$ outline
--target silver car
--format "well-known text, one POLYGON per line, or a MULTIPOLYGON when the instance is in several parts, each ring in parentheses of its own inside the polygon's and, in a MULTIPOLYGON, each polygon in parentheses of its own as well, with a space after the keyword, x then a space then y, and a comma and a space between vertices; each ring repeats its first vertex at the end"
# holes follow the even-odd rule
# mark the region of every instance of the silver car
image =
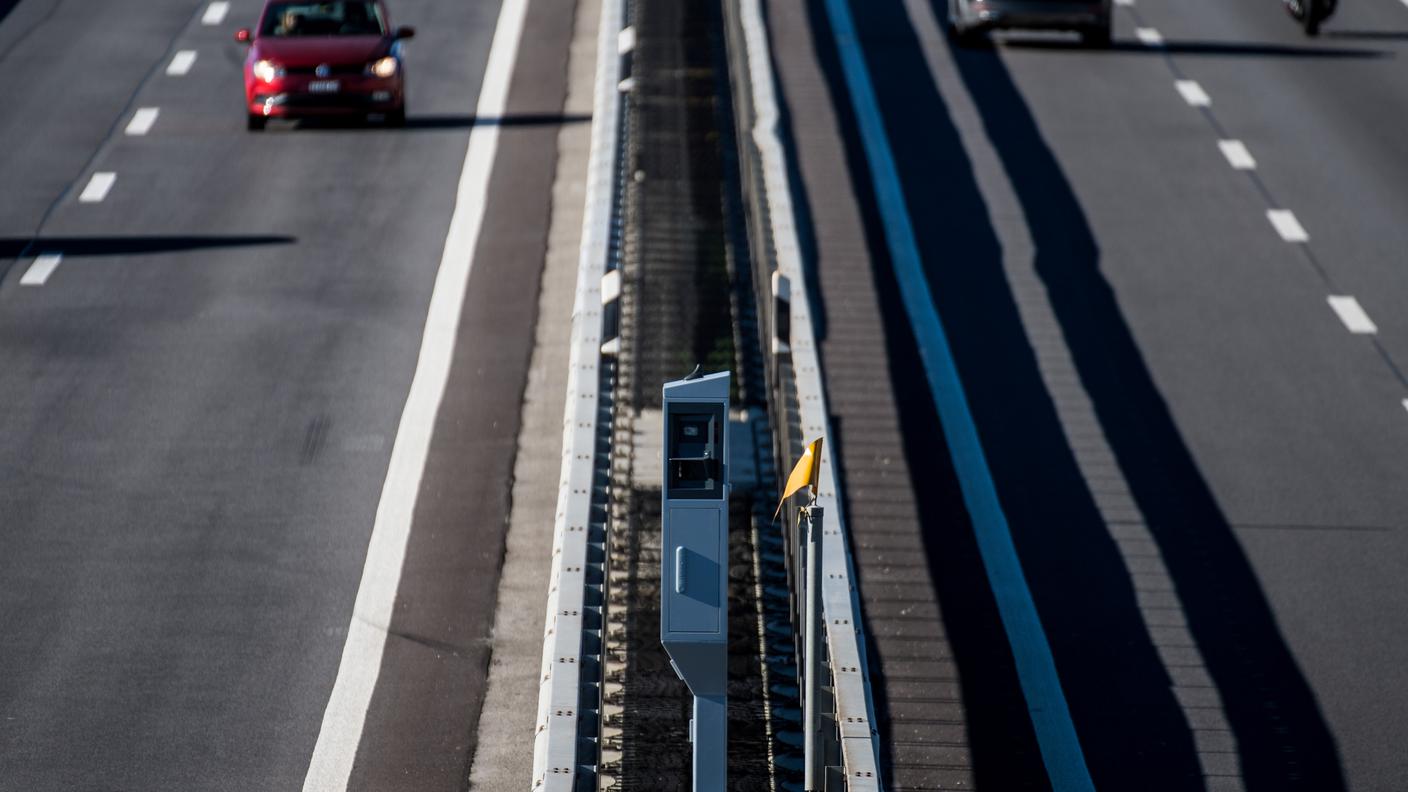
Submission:
POLYGON ((1111 0, 949 0, 949 29, 961 45, 975 42, 984 31, 1010 28, 1072 30, 1079 32, 1086 46, 1107 47, 1111 40, 1111 0))

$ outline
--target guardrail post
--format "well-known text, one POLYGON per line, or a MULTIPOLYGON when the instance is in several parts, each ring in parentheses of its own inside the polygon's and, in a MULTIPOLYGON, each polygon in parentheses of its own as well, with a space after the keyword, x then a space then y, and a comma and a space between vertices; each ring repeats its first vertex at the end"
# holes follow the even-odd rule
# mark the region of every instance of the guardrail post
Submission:
POLYGON ((821 744, 821 716, 818 698, 822 684, 821 633, 823 626, 821 599, 822 543, 823 507, 812 506, 802 511, 807 523, 806 542, 805 632, 804 729, 805 736, 804 751, 804 788, 806 792, 819 792, 824 782, 824 751, 821 744))

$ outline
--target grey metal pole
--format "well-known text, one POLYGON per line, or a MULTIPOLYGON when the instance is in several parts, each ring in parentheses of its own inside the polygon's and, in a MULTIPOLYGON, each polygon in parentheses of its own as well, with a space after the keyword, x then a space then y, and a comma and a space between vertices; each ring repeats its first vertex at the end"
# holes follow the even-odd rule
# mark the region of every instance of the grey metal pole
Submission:
POLYGON ((821 590, 823 508, 813 506, 805 510, 808 525, 806 553, 805 633, 804 729, 805 733, 804 754, 805 775, 804 788, 806 792, 820 792, 824 782, 823 753, 820 734, 820 716, 818 698, 821 676, 821 637, 823 628, 821 590))

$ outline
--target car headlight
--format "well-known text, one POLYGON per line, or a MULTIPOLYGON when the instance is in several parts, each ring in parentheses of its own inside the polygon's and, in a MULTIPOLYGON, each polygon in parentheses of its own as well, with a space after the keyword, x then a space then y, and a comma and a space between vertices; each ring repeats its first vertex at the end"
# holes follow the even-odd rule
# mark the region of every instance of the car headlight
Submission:
POLYGON ((256 79, 263 82, 271 82, 276 78, 284 75, 284 70, 272 61, 265 59, 261 59, 254 64, 252 72, 256 79))
POLYGON ((381 78, 388 78, 394 76, 397 72, 399 65, 397 59, 393 56, 387 56, 377 60, 369 65, 367 70, 369 74, 381 78))

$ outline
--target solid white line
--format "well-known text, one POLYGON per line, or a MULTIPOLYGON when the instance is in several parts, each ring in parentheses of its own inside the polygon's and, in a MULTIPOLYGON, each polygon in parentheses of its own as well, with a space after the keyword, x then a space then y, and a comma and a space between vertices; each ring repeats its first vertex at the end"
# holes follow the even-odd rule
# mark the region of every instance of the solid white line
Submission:
POLYGON ((166 75, 177 76, 184 76, 190 71, 197 57, 196 51, 192 50, 182 50, 175 54, 166 71, 166 75))
POLYGON ((1233 169, 1243 170, 1255 170, 1256 162, 1245 145, 1240 140, 1220 140, 1219 147, 1233 169))
POLYGON ((1357 334, 1376 334, 1378 329, 1354 296, 1328 296, 1328 301, 1330 305, 1350 332, 1357 334))
POLYGON ((159 108, 145 107, 137 110, 125 130, 125 134, 132 136, 139 136, 146 135, 155 123, 159 114, 159 108))
POLYGON ((229 3, 222 0, 217 0, 208 6, 203 16, 201 21, 203 25, 210 26, 218 25, 224 21, 229 9, 229 3))
POLYGON ((1196 81, 1188 80, 1180 80, 1176 82, 1176 88, 1188 104, 1196 107, 1209 106, 1211 101, 1208 95, 1196 81))
POLYGON ((1303 243, 1309 240, 1308 234, 1301 224, 1290 210, 1276 209, 1267 211, 1267 217, 1283 240, 1294 243, 1303 243))
MULTIPOLYGON (((305 792, 345 791, 364 727, 367 709, 378 678, 416 500, 438 409, 445 389, 466 288, 486 204, 489 179, 496 152, 499 125, 485 124, 472 129, 443 253, 429 305, 419 358, 398 428, 369 543, 367 555, 337 675, 303 785, 305 792)), ((503 0, 476 108, 476 118, 502 118, 526 14, 527 0, 503 0)))
POLYGON ((1141 43, 1147 46, 1162 46, 1164 42, 1162 35, 1155 28, 1136 28, 1135 32, 1138 39, 1141 43))
POLYGON ((43 253, 36 257, 32 264, 21 278, 20 285, 25 286, 43 286, 53 272, 59 265, 62 259, 62 253, 43 253))
POLYGON ((81 203, 95 203, 103 201, 116 181, 116 174, 112 172, 95 172, 79 197, 81 203))

